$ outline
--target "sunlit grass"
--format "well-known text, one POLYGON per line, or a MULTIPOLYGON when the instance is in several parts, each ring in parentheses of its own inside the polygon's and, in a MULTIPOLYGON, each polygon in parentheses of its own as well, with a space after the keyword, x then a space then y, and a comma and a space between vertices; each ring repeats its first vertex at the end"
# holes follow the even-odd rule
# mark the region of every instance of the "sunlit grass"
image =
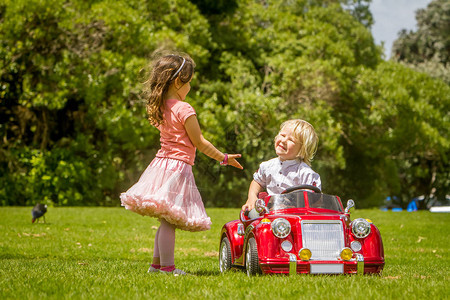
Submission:
POLYGON ((351 218, 361 217, 370 218, 380 229, 383 239, 386 257, 386 265, 382 276, 260 276, 249 279, 243 272, 235 271, 220 275, 218 268, 219 234, 222 224, 238 217, 238 209, 207 209, 213 223, 211 231, 196 233, 177 231, 175 256, 177 267, 189 272, 193 276, 177 277, 145 273, 152 256, 153 240, 158 224, 156 219, 143 217, 120 208, 49 208, 46 218, 47 223, 31 224, 31 207, 1 207, 0 215, 0 299, 60 299, 64 298, 109 299, 171 298, 175 299, 212 298, 220 299, 265 297, 264 299, 288 298, 297 299, 333 299, 352 298, 376 299, 421 298, 441 299, 450 298, 449 282, 450 214, 435 214, 427 212, 382 212, 378 210, 355 210, 351 218))

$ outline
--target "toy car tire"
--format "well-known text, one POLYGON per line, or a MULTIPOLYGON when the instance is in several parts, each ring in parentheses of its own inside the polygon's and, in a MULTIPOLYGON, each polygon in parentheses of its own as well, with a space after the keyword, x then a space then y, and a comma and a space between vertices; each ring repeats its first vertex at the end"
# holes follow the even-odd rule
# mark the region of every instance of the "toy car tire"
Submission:
POLYGON ((230 243, 227 237, 223 237, 220 245, 219 262, 219 266, 220 272, 224 273, 225 272, 230 270, 231 268, 231 248, 230 243))
POLYGON ((260 269, 258 256, 257 245, 255 240, 253 237, 248 240, 247 247, 246 260, 245 265, 246 263, 247 276, 252 276, 257 274, 261 274, 261 269, 260 269))

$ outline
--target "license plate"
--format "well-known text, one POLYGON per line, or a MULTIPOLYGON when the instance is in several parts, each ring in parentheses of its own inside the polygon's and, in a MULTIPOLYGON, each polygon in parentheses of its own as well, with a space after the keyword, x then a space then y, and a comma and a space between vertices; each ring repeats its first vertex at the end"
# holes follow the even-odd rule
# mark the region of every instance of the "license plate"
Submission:
POLYGON ((344 271, 344 265, 342 264, 310 264, 310 273, 313 274, 342 274, 344 271))

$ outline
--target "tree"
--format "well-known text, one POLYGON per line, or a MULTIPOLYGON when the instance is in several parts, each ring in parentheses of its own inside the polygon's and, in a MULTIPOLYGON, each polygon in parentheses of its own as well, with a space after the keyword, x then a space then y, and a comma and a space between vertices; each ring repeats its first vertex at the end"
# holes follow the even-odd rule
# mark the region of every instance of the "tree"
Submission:
POLYGON ((401 62, 419 71, 425 72, 436 78, 440 78, 450 85, 450 34, 450 2, 443 0, 434 0, 428 5, 426 9, 419 9, 416 13, 417 27, 417 31, 412 31, 402 30, 399 34, 398 39, 394 42, 392 51, 394 60, 401 62))
POLYGON ((227 1, 150 0, 146 1, 0 0, 0 132, 3 142, 0 146, 0 202, 4 205, 29 205, 39 200, 53 205, 119 205, 119 194, 134 183, 159 149, 158 131, 147 123, 140 84, 145 78, 146 66, 152 52, 162 48, 188 52, 198 64, 188 100, 196 109, 204 135, 222 150, 243 154, 244 171, 222 167, 201 153, 197 155, 194 172, 198 186, 206 205, 237 207, 244 203, 253 173, 261 162, 274 156, 273 141, 281 123, 287 119, 301 118, 313 123, 321 141, 312 167, 321 174, 324 192, 358 200, 358 206, 375 206, 388 194, 410 195, 448 189, 448 125, 449 86, 426 75, 408 69, 395 62, 384 62, 369 30, 371 16, 362 9, 370 1, 348 0, 275 0, 271 1, 251 0, 233 1, 234 8, 226 11, 220 9, 227 1))
MULTIPOLYGON (((425 74, 416 72, 399 64, 392 62, 382 62, 373 70, 366 70, 359 75, 355 92, 357 101, 355 107, 359 112, 357 122, 352 123, 353 129, 348 131, 349 135, 345 152, 349 156, 356 156, 351 160, 354 166, 348 170, 368 180, 358 182, 357 189, 371 190, 373 195, 395 195, 402 198, 405 205, 415 196, 423 195, 427 197, 436 192, 445 194, 450 189, 449 174, 449 164, 450 144, 448 136, 448 129, 450 125, 450 119, 448 113, 450 106, 450 87, 441 81, 433 79, 425 74)), ((345 172, 347 178, 351 178, 351 174, 345 172)), ((372 204, 377 203, 374 198, 372 204)), ((371 197, 365 199, 369 202, 371 197)))
POLYGON ((189 49, 190 54, 201 62, 207 60, 208 51, 203 47, 209 43, 208 23, 188 0, 169 3, 165 1, 69 1, 53 0, 9 1, 1 0, 0 5, 0 86, 1 104, 0 108, 2 145, 0 149, 0 203, 25 205, 40 201, 61 205, 116 204, 118 195, 148 162, 158 140, 158 132, 149 126, 145 116, 145 109, 140 94, 139 70, 145 66, 149 54, 163 44, 171 43, 182 49, 189 49), (161 10, 174 12, 172 16, 161 14, 161 10))
MULTIPOLYGON (((233 170, 223 170, 224 176, 211 176, 206 167, 197 168, 203 171, 196 174, 198 181, 210 186, 230 186, 230 190, 210 190, 206 199, 213 199, 218 204, 235 206, 245 201, 250 180, 261 161, 273 157, 273 139, 282 121, 288 118, 303 118, 316 125, 321 141, 317 159, 313 166, 325 177, 325 191, 330 193, 337 192, 346 194, 347 187, 331 184, 339 181, 331 170, 346 168, 343 150, 339 140, 343 129, 336 113, 339 109, 347 110, 341 103, 352 101, 347 94, 352 90, 352 79, 364 68, 375 68, 381 57, 368 30, 337 3, 324 5, 326 1, 321 1, 316 5, 303 2, 271 1, 241 1, 235 13, 224 17, 220 23, 211 28, 217 50, 212 50, 218 55, 212 55, 210 65, 214 66, 209 78, 201 88, 206 99, 200 102, 205 104, 199 119, 208 128, 220 128, 219 134, 208 136, 211 140, 224 148, 243 153, 244 177, 233 170)), ((203 166, 200 160, 198 167, 203 166)))

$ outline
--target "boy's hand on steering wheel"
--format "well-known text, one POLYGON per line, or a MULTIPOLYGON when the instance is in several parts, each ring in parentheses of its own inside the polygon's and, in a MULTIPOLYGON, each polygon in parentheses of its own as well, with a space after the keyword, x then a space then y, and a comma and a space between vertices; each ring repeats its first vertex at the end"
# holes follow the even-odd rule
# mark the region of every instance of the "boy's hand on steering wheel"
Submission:
POLYGON ((254 204, 252 205, 248 203, 246 203, 242 206, 242 210, 245 212, 249 212, 254 208, 254 204))

